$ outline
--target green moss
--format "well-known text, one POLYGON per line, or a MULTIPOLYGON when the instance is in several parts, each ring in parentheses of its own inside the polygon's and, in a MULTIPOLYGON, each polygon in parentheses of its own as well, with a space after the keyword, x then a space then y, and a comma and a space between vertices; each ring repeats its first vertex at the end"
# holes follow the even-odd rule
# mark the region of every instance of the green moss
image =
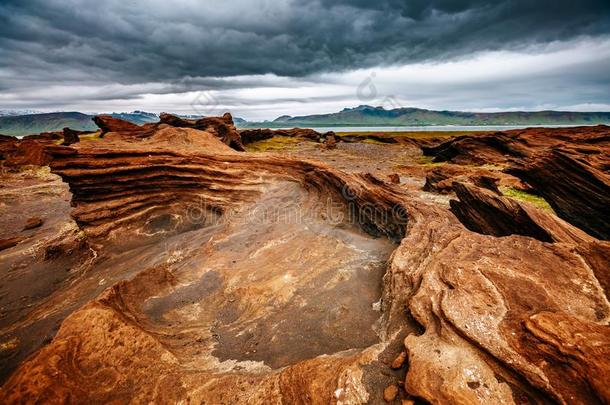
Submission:
POLYGON ((437 167, 446 164, 446 162, 435 162, 433 161, 434 157, 422 155, 423 156, 420 156, 416 162, 417 164, 429 167, 437 167))
POLYGON ((292 149, 303 140, 297 138, 281 136, 275 136, 272 138, 260 141, 254 142, 245 146, 246 150, 249 152, 262 152, 273 151, 288 150, 292 149))
POLYGON ((504 187, 500 189, 504 196, 508 197, 513 198, 519 201, 531 203, 539 208, 554 212, 554 211, 547 201, 543 198, 539 196, 509 187, 504 187))
POLYGON ((385 143, 374 139, 366 138, 360 142, 365 143, 379 145, 388 145, 385 143))
POLYGON ((99 132, 92 133, 90 134, 80 135, 79 138, 80 141, 95 141, 103 139, 99 136, 101 135, 101 131, 97 131, 99 132))

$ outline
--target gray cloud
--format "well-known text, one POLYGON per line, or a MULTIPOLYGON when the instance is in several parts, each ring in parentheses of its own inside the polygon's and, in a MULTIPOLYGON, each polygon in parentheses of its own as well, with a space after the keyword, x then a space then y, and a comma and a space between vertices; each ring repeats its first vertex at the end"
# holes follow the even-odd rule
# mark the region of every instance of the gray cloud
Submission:
MULTIPOLYGON (((502 0, 414 0, 410 1, 388 0, 213 0, 202 2, 191 0, 178 1, 110 0, 104 2, 80 0, 5 0, 0 5, 0 91, 22 93, 52 85, 83 85, 100 87, 96 99, 136 99, 145 93, 166 94, 198 90, 247 88, 268 85, 294 86, 313 75, 365 68, 464 58, 475 53, 506 49, 530 52, 532 47, 582 37, 598 37, 610 34, 610 2, 590 0, 502 0), (262 75, 266 74, 294 78, 291 84, 258 77, 239 82, 226 78, 238 75, 262 75), (113 84, 125 85, 121 89, 113 88, 113 84)), ((591 78, 605 77, 603 73, 596 72, 591 78)))

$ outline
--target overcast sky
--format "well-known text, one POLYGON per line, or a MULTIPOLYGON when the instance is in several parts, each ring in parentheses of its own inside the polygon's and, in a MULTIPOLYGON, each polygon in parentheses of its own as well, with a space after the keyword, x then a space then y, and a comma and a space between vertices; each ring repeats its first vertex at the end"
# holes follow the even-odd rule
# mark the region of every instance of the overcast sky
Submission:
POLYGON ((610 0, 586 0, 414 0, 201 0, 105 0, 0 0, 0 109, 100 112, 139 110, 208 115, 228 111, 250 120, 272 119, 278 116, 331 112, 362 104, 478 111, 559 109, 585 111, 610 111, 610 0))

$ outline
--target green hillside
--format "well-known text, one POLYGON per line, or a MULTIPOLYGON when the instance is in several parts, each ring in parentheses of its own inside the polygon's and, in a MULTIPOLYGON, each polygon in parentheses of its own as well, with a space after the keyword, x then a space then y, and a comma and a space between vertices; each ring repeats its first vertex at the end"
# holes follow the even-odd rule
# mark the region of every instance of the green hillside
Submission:
MULTIPOLYGON (((60 131, 66 127, 77 130, 90 131, 96 131, 97 127, 92 120, 93 116, 77 112, 59 112, 57 113, 51 113, 33 114, 14 116, 4 116, 0 117, 0 134, 15 136, 21 136, 46 132, 60 131)), ((135 111, 131 113, 114 113, 108 114, 140 125, 150 122, 158 122, 158 117, 154 114, 139 111, 135 111)))
MULTIPOLYGON (((586 125, 610 123, 610 112, 568 112, 550 111, 526 112, 476 113, 452 111, 436 111, 413 108, 402 108, 387 110, 381 107, 373 107, 364 105, 354 108, 347 108, 340 112, 336 113, 293 117, 285 116, 279 118, 268 124, 272 126, 402 126, 457 125, 586 125)), ((252 126, 257 125, 251 122, 252 126)))

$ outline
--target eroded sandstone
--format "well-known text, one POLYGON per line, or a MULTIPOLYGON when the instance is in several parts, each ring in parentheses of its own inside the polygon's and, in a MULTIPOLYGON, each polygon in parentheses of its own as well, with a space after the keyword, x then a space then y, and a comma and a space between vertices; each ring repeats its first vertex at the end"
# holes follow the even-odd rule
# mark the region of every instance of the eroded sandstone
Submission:
MULTIPOLYGON (((30 178, 11 172, 1 196, 5 206, 32 211, 43 198, 48 211, 33 213, 16 224, 2 211, 3 239, 18 238, 1 252, 0 263, 12 275, 2 297, 11 309, 2 315, 2 355, 11 361, 0 394, 1 402, 74 402, 339 403, 451 403, 455 404, 608 403, 608 275, 609 244, 552 213, 502 195, 502 187, 522 181, 490 167, 466 168, 480 164, 509 165, 533 171, 533 157, 550 151, 553 136, 573 153, 587 149, 587 172, 606 176, 604 128, 568 129, 539 139, 540 129, 447 141, 435 154, 465 167, 440 171, 423 192, 428 167, 396 174, 392 166, 374 159, 383 147, 396 162, 416 156, 417 142, 399 141, 381 145, 338 141, 332 149, 308 142, 292 153, 242 153, 227 115, 221 118, 188 121, 163 115, 162 123, 141 127, 99 118, 105 138, 64 146, 46 143, 42 148, 53 173, 30 178), (25 278, 36 279, 40 269, 59 275, 37 295, 20 284, 25 278), (451 205, 434 197, 434 192, 456 193, 451 205), (46 219, 37 227, 24 226, 33 215, 46 219), (20 305, 19 289, 28 294, 31 308, 20 305), (315 152, 324 163, 302 157, 315 152)), ((561 200, 561 193, 522 177, 539 194, 561 200)), ((567 183, 593 190, 591 175, 567 183)), ((263 133, 247 135, 250 143, 266 138, 263 133)), ((577 207, 580 216, 586 218, 589 212, 577 207)))

